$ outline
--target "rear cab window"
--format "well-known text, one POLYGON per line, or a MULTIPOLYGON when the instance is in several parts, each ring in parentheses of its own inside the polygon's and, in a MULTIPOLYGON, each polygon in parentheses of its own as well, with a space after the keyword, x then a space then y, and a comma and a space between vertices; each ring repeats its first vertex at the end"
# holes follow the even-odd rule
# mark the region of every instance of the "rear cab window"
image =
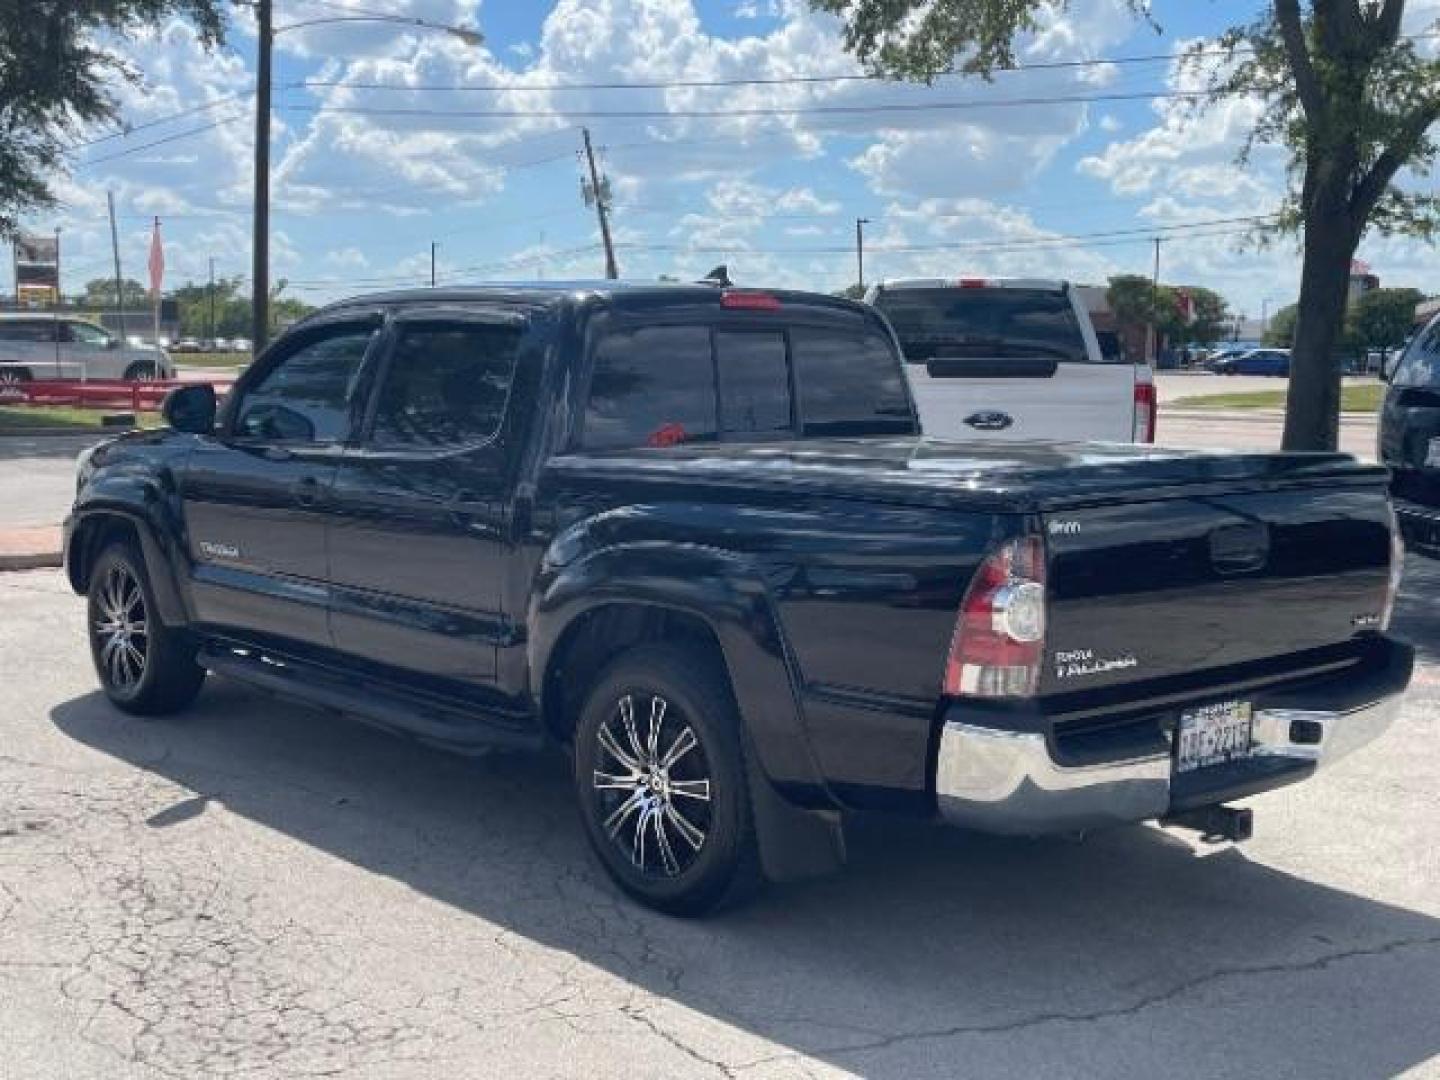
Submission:
POLYGON ((1061 362, 1094 363, 1068 291, 1052 288, 936 286, 932 287, 901 287, 881 290, 874 303, 892 324, 908 362, 922 364, 937 358, 1045 358, 1061 362))
POLYGON ((598 450, 714 442, 919 433, 918 425, 891 340, 873 319, 833 326, 776 320, 776 328, 689 323, 685 325, 609 327, 593 349, 593 365, 579 439, 581 447, 598 450))

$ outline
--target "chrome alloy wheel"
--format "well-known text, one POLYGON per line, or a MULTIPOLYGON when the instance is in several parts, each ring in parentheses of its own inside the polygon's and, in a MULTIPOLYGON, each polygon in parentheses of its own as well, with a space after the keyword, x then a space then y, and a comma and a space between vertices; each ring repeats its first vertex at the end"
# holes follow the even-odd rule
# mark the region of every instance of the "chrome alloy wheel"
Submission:
POLYGON ((133 690, 144 677, 148 653, 147 617, 143 595, 138 581, 128 569, 120 565, 112 565, 95 600, 97 609, 93 627, 98 646, 99 667, 112 688, 123 693, 133 690))
POLYGON ((627 694, 619 699, 612 714, 597 728, 598 764, 610 763, 614 771, 593 770, 593 795, 597 799, 603 831, 641 873, 674 878, 683 873, 698 858, 711 824, 711 781, 708 762, 693 728, 662 696, 627 694), (637 722, 637 698, 647 715, 643 735, 637 722))

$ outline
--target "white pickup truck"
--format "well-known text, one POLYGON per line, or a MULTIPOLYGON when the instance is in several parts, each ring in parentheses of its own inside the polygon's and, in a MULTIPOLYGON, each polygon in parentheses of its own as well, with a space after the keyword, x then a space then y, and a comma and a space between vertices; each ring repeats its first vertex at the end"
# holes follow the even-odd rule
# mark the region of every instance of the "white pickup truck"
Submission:
POLYGON ((864 298, 893 325, 905 358, 905 367, 925 434, 954 439, 993 438, 1077 441, 1154 442, 1157 392, 1149 365, 1104 357, 1086 309, 1070 284, 1059 280, 965 277, 892 280, 871 287, 864 298))

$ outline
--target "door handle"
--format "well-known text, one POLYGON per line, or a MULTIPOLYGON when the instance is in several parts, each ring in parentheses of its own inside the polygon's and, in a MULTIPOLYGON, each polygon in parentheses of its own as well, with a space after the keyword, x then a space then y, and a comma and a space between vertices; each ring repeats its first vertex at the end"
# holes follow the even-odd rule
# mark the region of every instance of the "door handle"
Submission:
POLYGON ((1014 422, 1012 417, 1007 413, 999 411, 978 411, 963 419, 965 424, 979 430, 1003 430, 1009 428, 1014 422))
POLYGON ((320 503, 322 495, 322 489, 320 481, 314 477, 305 477, 295 482, 292 488, 292 492, 295 502, 301 506, 308 507, 314 507, 320 503))

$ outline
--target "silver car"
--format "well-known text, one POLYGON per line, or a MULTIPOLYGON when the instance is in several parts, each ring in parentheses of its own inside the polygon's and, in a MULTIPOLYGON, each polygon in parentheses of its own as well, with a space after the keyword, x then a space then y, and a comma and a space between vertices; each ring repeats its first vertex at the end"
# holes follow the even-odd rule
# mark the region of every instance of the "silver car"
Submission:
POLYGON ((175 377, 174 364, 164 350, 151 345, 128 343, 95 323, 70 316, 20 313, 0 313, 0 384, 47 379, 118 379, 140 381, 175 377))

